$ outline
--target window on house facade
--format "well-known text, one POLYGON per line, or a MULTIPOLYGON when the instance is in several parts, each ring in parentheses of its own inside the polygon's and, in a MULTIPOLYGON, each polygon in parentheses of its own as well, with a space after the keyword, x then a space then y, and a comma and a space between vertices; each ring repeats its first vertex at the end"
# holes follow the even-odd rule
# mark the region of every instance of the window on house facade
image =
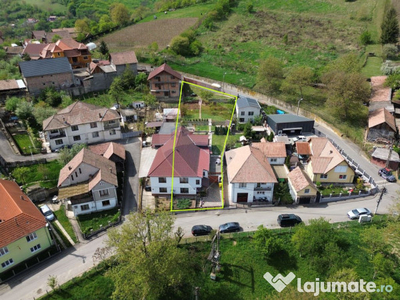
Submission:
POLYGON ((79 129, 80 128, 76 125, 72 125, 74 126, 71 126, 71 130, 74 131, 78 131, 79 129))
POLYGON ((80 207, 81 211, 84 211, 89 210, 89 205, 87 204, 82 205, 80 207))
POLYGON ((52 130, 51 129, 50 134, 58 134, 59 132, 59 130, 52 130))
POLYGON ((43 86, 45 86, 45 83, 43 83, 43 86))
POLYGON ((104 207, 105 206, 109 206, 110 204, 110 200, 104 200, 106 201, 102 201, 102 206, 104 207))
POLYGON ((254 112, 253 111, 249 111, 248 114, 249 116, 253 116, 254 114, 254 112))
POLYGON ((196 185, 200 185, 200 180, 196 180, 196 185))
POLYGON ((177 92, 173 90, 174 91, 170 91, 174 94, 177 92))
POLYGON ((74 179, 73 175, 71 175, 71 179, 73 182, 74 179))
POLYGON ((171 84, 171 87, 176 87, 176 84, 171 84))
POLYGON ((328 175, 326 174, 321 174, 320 177, 320 179, 327 179, 328 177, 328 175))
POLYGON ((336 168, 335 166, 334 172, 340 173, 344 173, 347 172, 347 166, 337 166, 336 168))
POLYGON ((159 177, 158 180, 159 183, 166 183, 166 178, 164 177, 159 177))
POLYGON ((239 188, 246 188, 247 186, 247 184, 245 183, 239 183, 239 188))
POLYGON ((90 128, 97 128, 97 122, 93 122, 91 123, 90 124, 90 128))
POLYGON ((26 237, 27 242, 29 242, 33 240, 37 239, 37 236, 35 232, 32 233, 27 236, 26 237))
POLYGON ((244 118, 240 118, 239 121, 240 122, 244 122, 246 120, 244 118))
POLYGON ((30 248, 30 251, 33 253, 41 249, 41 245, 39 244, 36 245, 30 248))
POLYGON ((174 76, 170 76, 171 79, 175 79, 175 77, 174 76))
POLYGON ((183 184, 188 183, 188 178, 186 177, 180 177, 180 183, 185 183, 183 184))
POLYGON ((162 193, 167 193, 167 188, 163 187, 162 187, 160 189, 159 187, 159 192, 162 193))
POLYGON ((109 131, 109 134, 112 135, 116 135, 116 131, 117 130, 113 129, 109 131))
POLYGON ((115 124, 117 122, 115 120, 111 120, 107 123, 111 124, 115 124))
POLYGON ((62 145, 63 144, 63 140, 61 139, 57 139, 59 140, 55 140, 55 144, 58 145, 62 145))
POLYGON ((104 196, 110 195, 109 194, 109 193, 108 189, 104 190, 100 190, 99 193, 101 197, 104 196))
POLYGON ((75 170, 75 177, 78 177, 78 174, 75 170))
POLYGON ((339 175, 339 179, 343 180, 347 179, 347 175, 339 175))
POLYGON ((98 138, 99 136, 99 132, 93 132, 92 134, 92 138, 98 138))
POLYGON ((88 58, 88 56, 83 56, 83 59, 87 60, 88 58))
POLYGON ((310 193, 310 189, 305 189, 304 192, 306 194, 310 193))
POLYGON ((74 136, 73 139, 75 141, 80 141, 81 139, 82 138, 78 135, 79 136, 74 136))
POLYGON ((245 116, 245 112, 243 110, 240 115, 243 116, 245 116))
POLYGON ((82 174, 81 168, 79 168, 79 173, 82 174))
POLYGON ((185 194, 189 193, 189 189, 187 188, 180 188, 180 193, 185 194))
POLYGON ((2 256, 8 253, 9 252, 7 247, 2 247, 4 248, 0 248, 0 256, 2 256))
POLYGON ((12 258, 8 259, 7 261, 5 261, 1 264, 2 268, 4 268, 8 267, 8 266, 13 264, 14 262, 12 258))
POLYGON ((271 157, 270 162, 277 162, 277 158, 272 158, 271 157))
POLYGON ((255 187, 260 188, 262 184, 261 183, 257 183, 257 186, 255 187))
POLYGON ((157 77, 154 78, 158 81, 161 81, 161 79, 159 76, 157 77))

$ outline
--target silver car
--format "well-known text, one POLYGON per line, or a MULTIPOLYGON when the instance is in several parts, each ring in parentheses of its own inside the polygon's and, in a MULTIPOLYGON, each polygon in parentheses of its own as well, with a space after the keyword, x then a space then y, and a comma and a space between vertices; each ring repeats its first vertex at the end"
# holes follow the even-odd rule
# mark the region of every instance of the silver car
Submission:
POLYGON ((365 208, 356 208, 358 209, 354 209, 348 212, 347 215, 351 220, 360 218, 359 217, 359 216, 364 215, 368 215, 372 216, 372 212, 369 209, 365 208))

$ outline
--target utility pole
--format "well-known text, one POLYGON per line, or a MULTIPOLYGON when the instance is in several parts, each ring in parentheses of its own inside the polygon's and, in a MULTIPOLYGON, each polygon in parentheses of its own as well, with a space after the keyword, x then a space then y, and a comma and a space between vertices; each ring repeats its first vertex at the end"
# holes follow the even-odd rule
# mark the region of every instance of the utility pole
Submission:
POLYGON ((303 99, 302 96, 298 101, 297 114, 298 115, 299 114, 299 110, 300 102, 304 100, 303 99))
POLYGON ((383 196, 383 195, 386 191, 386 187, 383 187, 381 191, 381 193, 377 201, 377 203, 374 214, 375 216, 377 213, 378 208, 383 196))

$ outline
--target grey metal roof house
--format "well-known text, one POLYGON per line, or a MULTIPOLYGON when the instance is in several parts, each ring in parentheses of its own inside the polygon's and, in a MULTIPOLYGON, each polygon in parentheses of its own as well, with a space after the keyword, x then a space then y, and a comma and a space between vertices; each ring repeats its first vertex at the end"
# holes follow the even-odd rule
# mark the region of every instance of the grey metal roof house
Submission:
POLYGON ((299 134, 307 132, 313 132, 314 124, 314 120, 306 118, 305 117, 291 114, 276 114, 272 115, 267 115, 267 122, 269 126, 274 132, 276 134, 282 133, 291 134, 299 134))
POLYGON ((24 78, 34 77, 38 76, 51 75, 70 72, 72 73, 72 68, 69 62, 67 57, 58 58, 48 59, 37 60, 23 61, 19 63, 20 70, 24 78))
POLYGON ((237 104, 238 108, 251 107, 252 107, 256 108, 261 109, 261 107, 257 100, 252 98, 241 96, 243 95, 239 95, 239 97, 237 100, 237 104))

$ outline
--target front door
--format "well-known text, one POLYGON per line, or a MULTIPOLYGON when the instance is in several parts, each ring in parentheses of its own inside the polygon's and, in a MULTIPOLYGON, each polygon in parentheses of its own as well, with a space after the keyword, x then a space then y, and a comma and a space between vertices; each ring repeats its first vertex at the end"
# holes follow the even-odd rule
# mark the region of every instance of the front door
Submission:
POLYGON ((248 193, 238 193, 237 196, 237 201, 238 203, 243 202, 247 202, 248 200, 248 193))

